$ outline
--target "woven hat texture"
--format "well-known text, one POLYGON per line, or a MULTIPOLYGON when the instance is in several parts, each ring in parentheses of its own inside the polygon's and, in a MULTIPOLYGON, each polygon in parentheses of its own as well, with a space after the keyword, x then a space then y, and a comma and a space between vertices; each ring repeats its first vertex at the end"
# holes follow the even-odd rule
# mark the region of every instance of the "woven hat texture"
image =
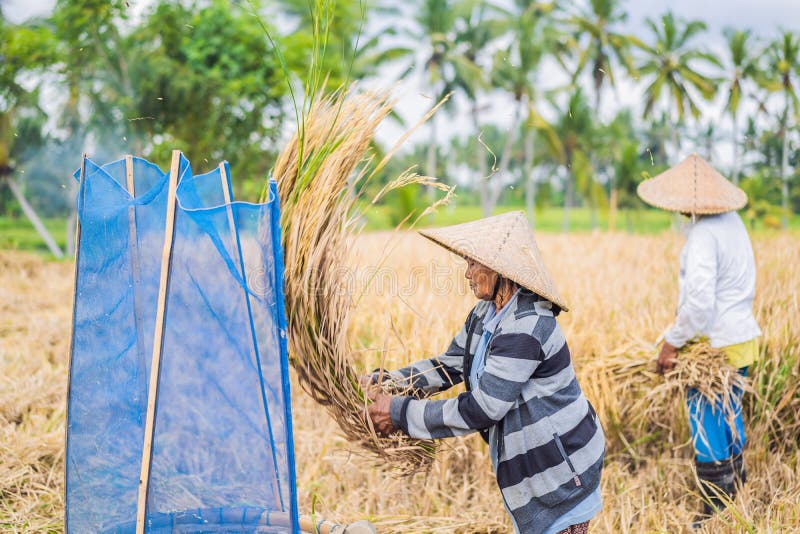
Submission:
POLYGON ((461 224, 435 229, 421 230, 420 234, 449 250, 461 256, 478 262, 557 305, 566 312, 568 308, 558 292, 552 278, 546 268, 532 231, 523 212, 516 211, 461 224))
POLYGON ((639 184, 636 192, 647 203, 664 210, 695 214, 717 214, 740 209, 747 204, 747 196, 745 192, 726 179, 707 162, 696 154, 692 154, 676 166, 658 175, 639 184))

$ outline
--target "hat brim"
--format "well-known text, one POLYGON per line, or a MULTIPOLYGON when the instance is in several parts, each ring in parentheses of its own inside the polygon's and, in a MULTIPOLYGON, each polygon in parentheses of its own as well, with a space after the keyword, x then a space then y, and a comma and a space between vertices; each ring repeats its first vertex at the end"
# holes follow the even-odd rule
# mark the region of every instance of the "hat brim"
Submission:
MULTIPOLYGON (((465 259, 470 259, 488 267, 502 276, 511 280, 520 286, 538 295, 554 304, 564 311, 568 312, 569 308, 561 297, 554 291, 548 290, 548 287, 555 288, 551 278, 544 267, 536 245, 531 235, 531 244, 518 247, 519 254, 524 254, 526 248, 529 256, 527 260, 529 268, 525 268, 526 260, 524 256, 519 257, 521 261, 512 262, 502 255, 482 253, 468 250, 466 246, 459 246, 455 243, 470 243, 463 238, 467 228, 473 224, 479 224, 487 218, 471 223, 436 229, 419 231, 420 235, 449 251, 465 259), (513 264, 517 270, 509 268, 513 264)), ((527 223, 522 212, 518 212, 523 220, 527 223)), ((480 247, 474 247, 477 251, 480 247)))
POLYGON ((703 215, 710 215, 739 210, 747 204, 747 194, 723 176, 697 154, 692 154, 680 163, 652 178, 645 180, 637 186, 637 194, 645 202, 657 208, 674 212, 703 215))

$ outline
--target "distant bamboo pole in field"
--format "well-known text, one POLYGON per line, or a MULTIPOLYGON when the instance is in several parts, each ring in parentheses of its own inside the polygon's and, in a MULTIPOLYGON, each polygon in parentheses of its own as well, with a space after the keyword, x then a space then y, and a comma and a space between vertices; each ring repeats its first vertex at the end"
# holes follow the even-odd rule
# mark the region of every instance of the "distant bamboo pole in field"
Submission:
POLYGON ((7 178, 6 183, 22 209, 27 218, 29 219, 36 230, 45 242, 51 253, 57 258, 61 259, 64 255, 60 248, 57 244, 40 219, 31 205, 27 201, 24 196, 16 181, 11 178, 7 178))

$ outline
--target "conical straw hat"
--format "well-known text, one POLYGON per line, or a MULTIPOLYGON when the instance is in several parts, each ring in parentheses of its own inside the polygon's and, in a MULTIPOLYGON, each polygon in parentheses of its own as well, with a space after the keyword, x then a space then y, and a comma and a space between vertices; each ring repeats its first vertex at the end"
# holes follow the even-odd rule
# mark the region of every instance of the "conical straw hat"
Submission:
POLYGON ((532 230, 529 225, 523 212, 516 211, 461 224, 435 229, 421 230, 420 234, 449 250, 461 256, 478 262, 557 305, 564 311, 568 310, 544 264, 532 230))
POLYGON ((699 214, 717 214, 740 209, 747 204, 747 194, 725 178, 697 154, 692 154, 679 164, 653 178, 643 181, 637 188, 638 195, 646 202, 658 208, 684 213, 699 214))

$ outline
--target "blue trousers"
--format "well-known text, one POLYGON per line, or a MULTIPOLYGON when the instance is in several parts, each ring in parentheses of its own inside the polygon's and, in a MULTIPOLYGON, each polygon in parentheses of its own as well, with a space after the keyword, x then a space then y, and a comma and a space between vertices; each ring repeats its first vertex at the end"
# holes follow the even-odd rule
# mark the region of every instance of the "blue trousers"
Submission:
MULTIPOLYGON (((705 399, 695 388, 690 388, 687 392, 687 405, 692 439, 695 451, 696 460, 700 462, 712 462, 726 460, 742 452, 745 444, 745 436, 742 415, 742 399, 743 391, 739 388, 734 388, 733 392, 734 429, 730 425, 722 408, 722 400, 718 399, 714 404, 705 399)), ((739 368, 739 373, 746 376, 748 367, 739 368)))

